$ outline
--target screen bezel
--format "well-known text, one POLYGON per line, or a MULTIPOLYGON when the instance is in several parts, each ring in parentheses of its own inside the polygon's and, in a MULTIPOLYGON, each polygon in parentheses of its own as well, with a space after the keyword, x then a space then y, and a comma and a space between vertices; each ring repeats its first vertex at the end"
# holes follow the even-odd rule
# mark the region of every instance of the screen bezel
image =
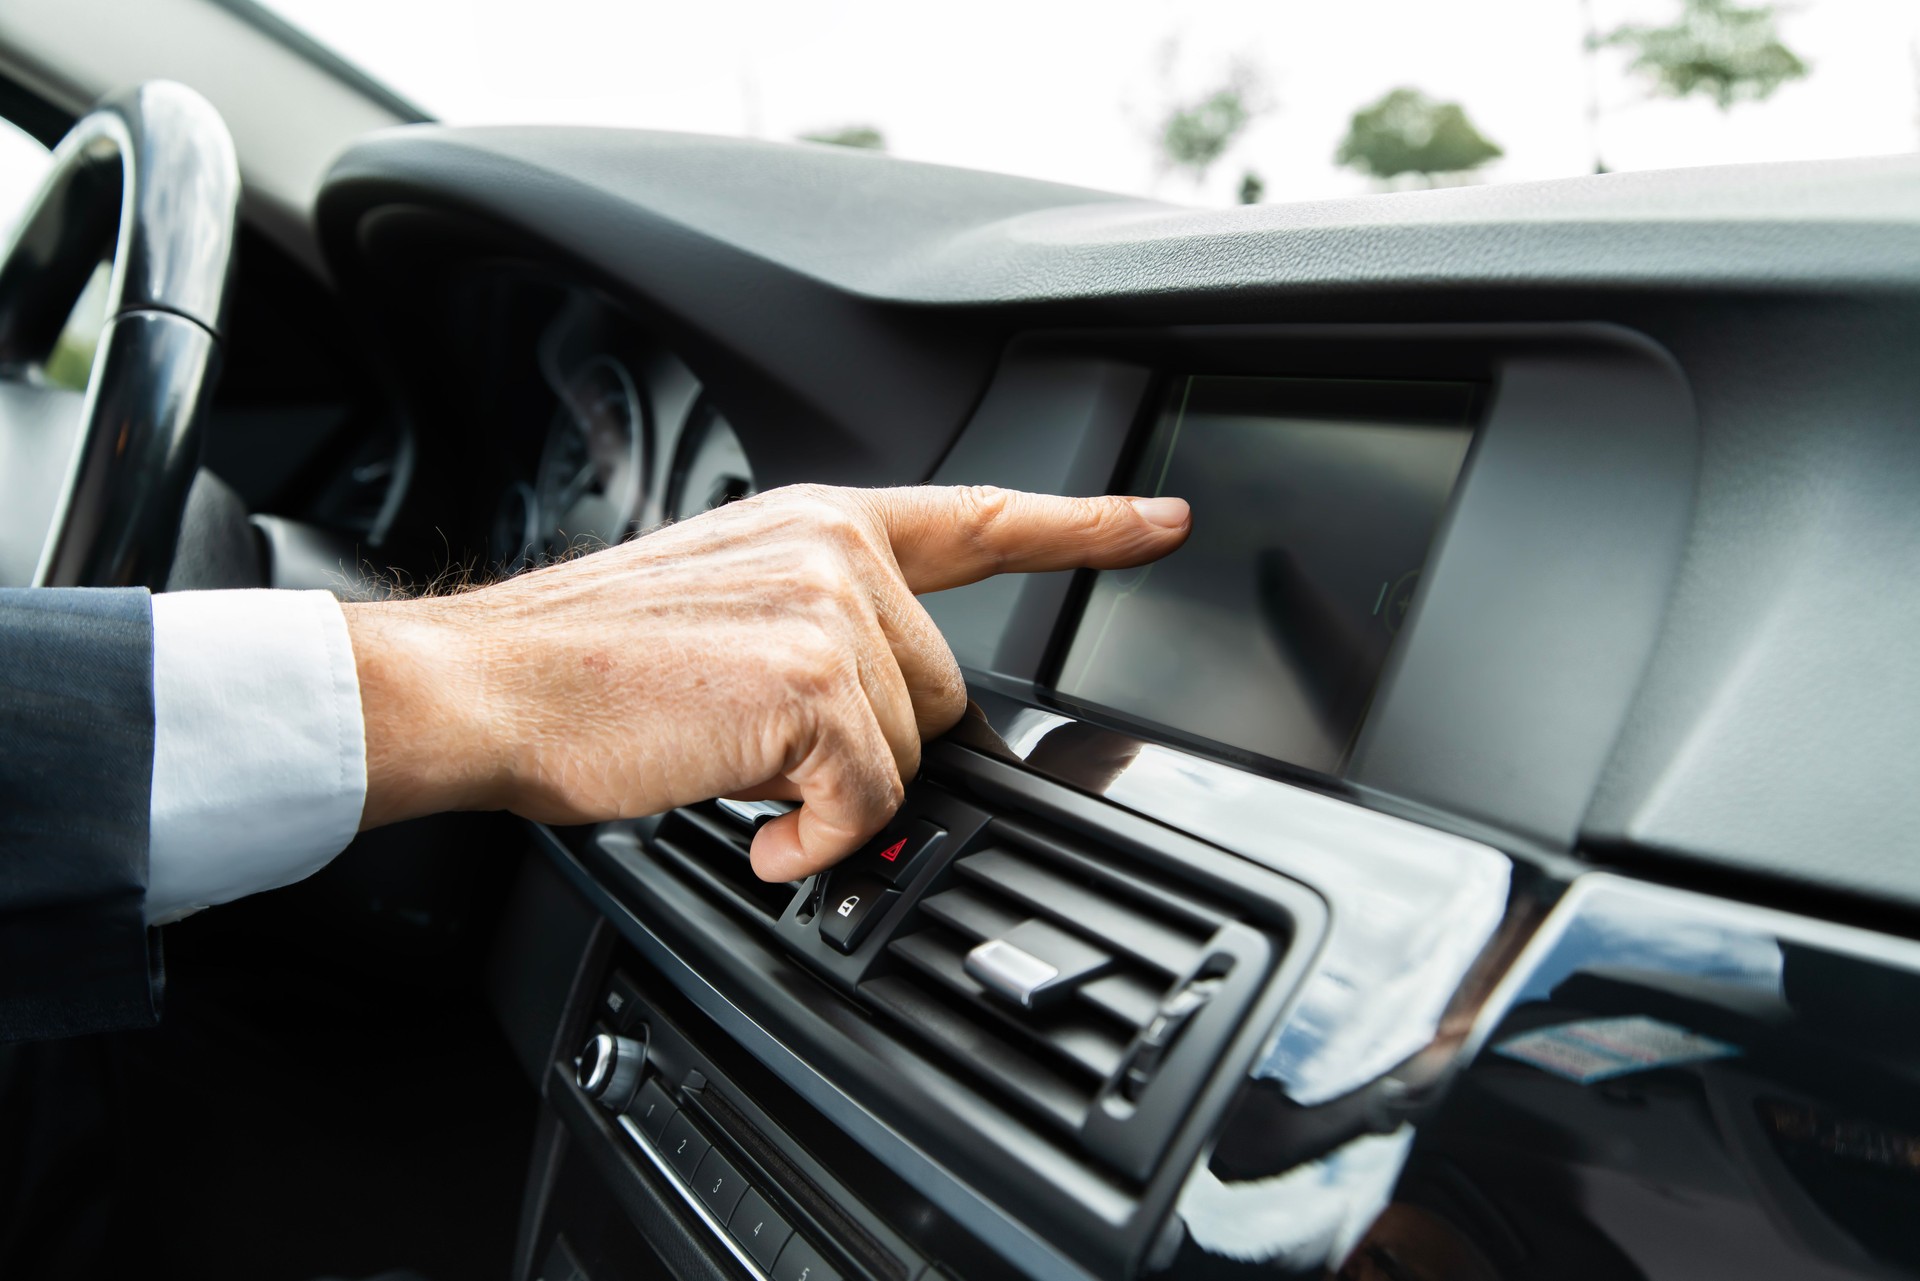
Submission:
MULTIPOLYGON (((1323 783, 1344 780, 1381 690, 1387 686, 1399 655, 1411 644, 1429 578, 1425 573, 1414 594, 1407 624, 1395 635, 1334 769, 1325 771, 1251 750, 1062 691, 1058 685, 1074 641, 1083 623, 1099 570, 1074 571, 1043 650, 1033 691, 1046 703, 1077 718, 1156 742, 1191 750, 1268 774, 1323 783)), ((1459 470, 1440 513, 1422 565, 1425 569, 1437 561, 1480 445, 1491 396, 1490 380, 1481 377, 1423 374, 1406 376, 1362 374, 1346 371, 1317 374, 1256 372, 1230 366, 1222 369, 1158 368, 1152 372, 1102 492, 1120 493, 1137 470, 1157 428, 1181 388, 1193 377, 1257 377, 1336 384, 1450 384, 1470 388, 1462 423, 1471 433, 1459 470)))

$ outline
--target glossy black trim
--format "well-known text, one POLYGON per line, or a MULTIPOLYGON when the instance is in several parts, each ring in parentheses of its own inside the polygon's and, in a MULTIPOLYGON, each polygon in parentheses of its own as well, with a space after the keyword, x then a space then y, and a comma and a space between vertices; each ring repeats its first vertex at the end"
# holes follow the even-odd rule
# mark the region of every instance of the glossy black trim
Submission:
POLYGON ((209 331, 173 313, 146 311, 117 316, 103 333, 90 425, 74 467, 65 504, 37 575, 42 585, 141 585, 157 588, 167 582, 188 492, 199 463, 199 427, 212 396, 218 365, 218 346, 209 331))
POLYGON ((1920 1275, 1920 1237, 1913 1232, 1912 1208, 1920 1194, 1920 942, 1596 873, 1578 880, 1489 1002, 1464 1050, 1468 1065, 1443 1104, 1418 1126, 1393 1210, 1370 1237, 1419 1277, 1445 1257, 1466 1276, 1506 1280, 1577 1275, 1607 1281, 1708 1275, 1859 1278, 1920 1275))

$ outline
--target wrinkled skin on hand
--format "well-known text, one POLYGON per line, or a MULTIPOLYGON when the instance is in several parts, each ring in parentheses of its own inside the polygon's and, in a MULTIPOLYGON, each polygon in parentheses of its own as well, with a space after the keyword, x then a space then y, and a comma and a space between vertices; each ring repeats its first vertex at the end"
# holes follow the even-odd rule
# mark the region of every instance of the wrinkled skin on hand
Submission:
POLYGON ((1004 572, 1130 566, 1159 558, 1183 543, 1191 522, 1180 499, 1060 498, 978 487, 859 490, 797 485, 736 503, 621 545, 451 597, 346 606, 367 720, 368 792, 362 828, 447 809, 506 809, 535 820, 567 824, 640 816, 719 795, 800 800, 802 807, 759 830, 752 865, 765 880, 790 881, 837 862, 885 825, 919 767, 922 741, 947 731, 964 713, 966 688, 951 652, 916 597, 1004 572))

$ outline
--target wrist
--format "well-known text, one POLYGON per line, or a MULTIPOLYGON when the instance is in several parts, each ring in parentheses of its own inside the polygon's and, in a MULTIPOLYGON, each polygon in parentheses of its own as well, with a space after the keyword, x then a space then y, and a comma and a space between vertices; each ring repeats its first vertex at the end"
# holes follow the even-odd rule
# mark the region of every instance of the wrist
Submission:
POLYGON ((458 613, 439 600, 350 604, 343 607, 354 652, 366 737, 367 791, 360 827, 365 829, 442 811, 500 808, 504 772, 485 694, 485 641, 461 623, 458 613))

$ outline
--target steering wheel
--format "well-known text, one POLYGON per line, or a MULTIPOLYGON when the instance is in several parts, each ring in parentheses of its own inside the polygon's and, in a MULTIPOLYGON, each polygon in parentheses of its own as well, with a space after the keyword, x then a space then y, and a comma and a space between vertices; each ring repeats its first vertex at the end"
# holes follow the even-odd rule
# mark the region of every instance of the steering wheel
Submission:
POLYGON ((0 586, 163 586, 170 568, 187 498, 200 458, 199 426, 214 387, 237 225, 240 179, 232 138, 211 103, 183 85, 157 80, 109 99, 78 121, 53 152, 52 165, 0 262, 0 586), (110 257, 105 319, 84 391, 57 386, 45 377, 46 363, 88 281, 110 257))

